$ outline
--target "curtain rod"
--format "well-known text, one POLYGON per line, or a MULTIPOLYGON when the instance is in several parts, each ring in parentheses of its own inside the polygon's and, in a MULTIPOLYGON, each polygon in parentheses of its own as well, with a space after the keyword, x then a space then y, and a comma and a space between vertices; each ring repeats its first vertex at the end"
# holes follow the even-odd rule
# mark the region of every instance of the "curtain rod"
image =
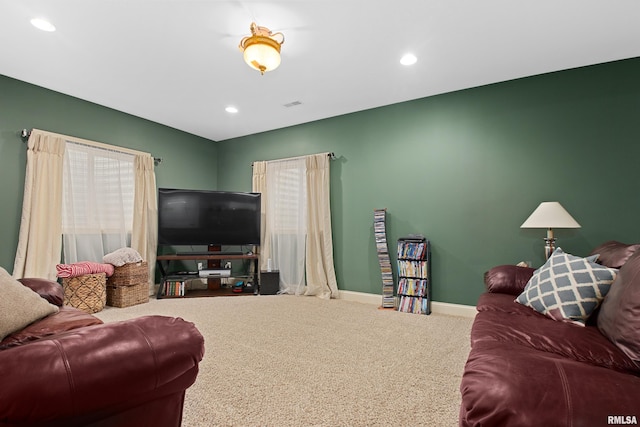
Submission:
MULTIPOLYGON (((296 160, 308 157, 309 156, 314 155, 312 154, 310 155, 306 155, 291 157, 278 159, 268 160, 271 161, 281 161, 296 160)), ((331 160, 336 160, 337 158, 334 152, 327 152, 325 153, 316 153, 319 154, 326 154, 330 159, 331 160)), ((253 168, 253 161, 251 165, 253 168)))
MULTIPOLYGON (((148 153, 127 148, 84 139, 37 129, 35 128, 30 131, 26 129, 20 130, 20 135, 24 142, 27 141, 33 131, 37 131, 48 135, 61 138, 70 141, 70 142, 82 144, 107 150, 115 151, 134 155, 143 154, 150 154, 148 153)), ((151 156, 156 166, 162 162, 162 158, 155 157, 151 156)))

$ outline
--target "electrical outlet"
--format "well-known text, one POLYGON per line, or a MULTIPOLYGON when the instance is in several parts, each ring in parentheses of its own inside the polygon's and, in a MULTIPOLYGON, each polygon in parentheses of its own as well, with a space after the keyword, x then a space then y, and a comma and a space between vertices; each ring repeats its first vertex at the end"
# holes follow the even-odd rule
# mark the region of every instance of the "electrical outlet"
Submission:
POLYGON ((197 267, 199 271, 203 269, 203 264, 202 262, 198 262, 197 265, 197 267))

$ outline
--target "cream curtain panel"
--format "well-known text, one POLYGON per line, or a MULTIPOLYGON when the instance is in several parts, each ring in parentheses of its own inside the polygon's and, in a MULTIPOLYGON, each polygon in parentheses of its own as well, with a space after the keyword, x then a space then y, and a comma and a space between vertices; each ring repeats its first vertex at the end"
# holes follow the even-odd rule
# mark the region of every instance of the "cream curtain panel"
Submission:
POLYGON ((271 250, 270 245, 265 245, 265 236, 270 234, 267 229, 266 219, 266 193, 267 189, 266 180, 266 161, 257 161, 253 163, 252 187, 252 191, 258 193, 262 193, 261 202, 261 220, 260 259, 260 268, 262 271, 266 271, 268 266, 267 263, 271 256, 271 250))
POLYGON ((61 137, 33 130, 27 142, 27 160, 25 182, 19 239, 12 276, 16 278, 31 277, 45 278, 55 280, 56 276, 55 265, 59 262, 62 242, 62 194, 63 188, 62 179, 63 163, 65 148, 65 140, 61 137))
POLYGON ((305 157, 307 180, 307 229, 306 262, 307 286, 305 294, 318 296, 322 298, 338 298, 338 291, 334 268, 330 200, 330 159, 327 153, 309 156, 305 157))
POLYGON ((135 184, 134 209, 131 247, 139 252, 143 259, 147 261, 149 269, 149 285, 152 286, 155 281, 155 269, 157 249, 157 205, 156 184, 154 166, 154 161, 150 154, 136 154, 134 162, 135 184))
MULTIPOLYGON (((302 175, 297 179, 304 186, 299 193, 303 195, 298 210, 303 214, 304 252, 300 255, 288 255, 283 258, 294 256, 305 258, 293 261, 304 262, 304 277, 302 282, 304 295, 312 295, 327 299, 339 297, 333 261, 332 231, 330 213, 330 160, 327 152, 298 158, 255 162, 253 166, 252 191, 262 193, 262 208, 261 269, 266 270, 268 258, 279 261, 277 252, 281 252, 283 244, 272 237, 277 233, 272 216, 278 215, 276 208, 279 204, 276 199, 281 198, 296 185, 287 176, 292 177, 294 170, 301 169, 302 175), (279 186, 288 188, 276 190, 279 186)), ((298 289, 285 282, 282 286, 284 292, 298 289)), ((284 254, 296 253, 293 248, 284 254)), ((276 267, 280 267, 276 261, 276 267)))

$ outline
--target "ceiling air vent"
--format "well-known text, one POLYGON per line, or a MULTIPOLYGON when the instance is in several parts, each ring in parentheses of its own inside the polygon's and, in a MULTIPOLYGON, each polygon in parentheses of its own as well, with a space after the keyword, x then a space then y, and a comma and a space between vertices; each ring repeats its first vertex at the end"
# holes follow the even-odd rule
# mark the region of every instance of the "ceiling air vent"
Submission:
POLYGON ((299 101, 295 101, 285 104, 283 105, 288 108, 300 105, 303 104, 299 101))

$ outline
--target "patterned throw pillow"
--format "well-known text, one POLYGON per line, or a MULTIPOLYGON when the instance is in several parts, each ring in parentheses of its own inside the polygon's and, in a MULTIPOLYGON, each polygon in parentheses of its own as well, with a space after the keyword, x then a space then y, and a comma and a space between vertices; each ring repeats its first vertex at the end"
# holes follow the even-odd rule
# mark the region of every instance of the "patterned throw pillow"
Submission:
POLYGON ((617 274, 617 269, 605 267, 587 259, 564 253, 561 248, 557 248, 543 266, 536 271, 527 284, 524 290, 515 301, 527 306, 555 320, 565 321, 584 326, 587 319, 599 305, 609 290, 617 274))

